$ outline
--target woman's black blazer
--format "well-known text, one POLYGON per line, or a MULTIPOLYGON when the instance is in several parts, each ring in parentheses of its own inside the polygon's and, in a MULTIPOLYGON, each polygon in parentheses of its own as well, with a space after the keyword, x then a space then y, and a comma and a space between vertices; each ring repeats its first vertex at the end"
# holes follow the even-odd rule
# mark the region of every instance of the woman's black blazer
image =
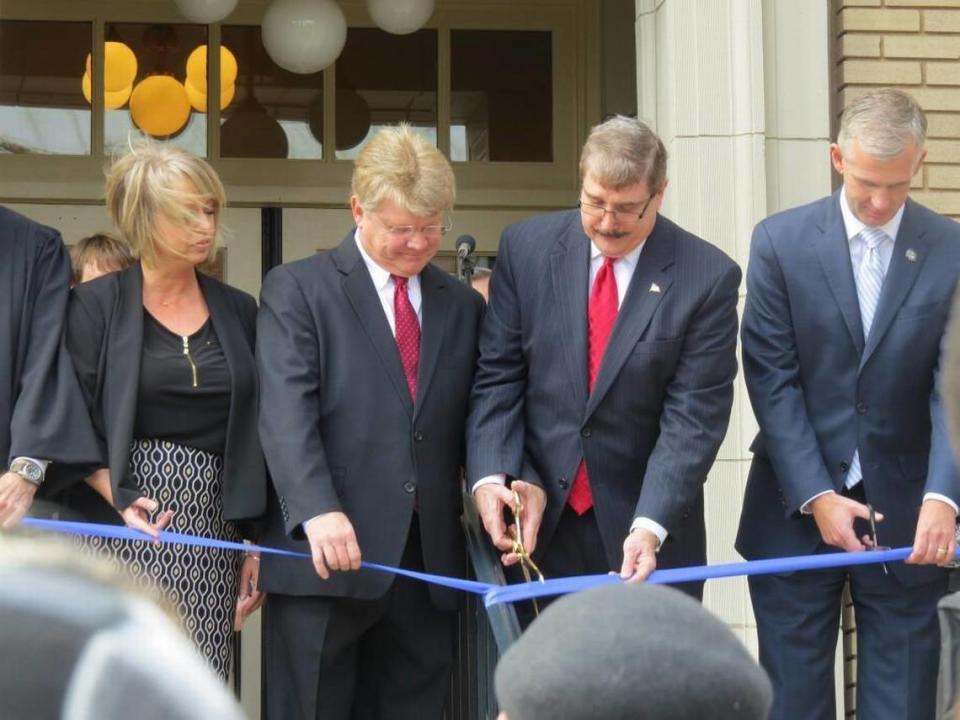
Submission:
MULTIPOLYGON (((66 341, 99 442, 101 457, 110 470, 115 506, 121 511, 141 494, 131 478, 129 470, 130 445, 133 439, 142 351, 144 322, 142 269, 138 262, 129 268, 77 286, 71 291, 67 312, 66 341)), ((258 386, 254 355, 257 305, 250 295, 199 273, 198 280, 231 375, 231 398, 224 457, 223 509, 225 519, 236 521, 257 519, 264 513, 266 502, 266 469, 257 430, 258 386)))

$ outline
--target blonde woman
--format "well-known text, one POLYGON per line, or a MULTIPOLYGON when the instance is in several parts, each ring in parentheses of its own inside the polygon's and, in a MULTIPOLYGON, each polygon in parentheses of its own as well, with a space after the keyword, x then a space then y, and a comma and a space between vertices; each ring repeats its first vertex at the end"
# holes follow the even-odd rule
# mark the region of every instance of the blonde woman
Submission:
MULTIPOLYGON (((115 162, 108 172, 105 192, 108 212, 121 236, 130 244, 139 261, 128 268, 73 288, 67 314, 67 343, 101 447, 104 468, 87 481, 116 508, 127 525, 155 535, 161 528, 230 541, 250 533, 247 522, 261 515, 265 506, 265 467, 256 428, 257 382, 254 355, 256 304, 252 297, 196 271, 213 256, 225 197, 220 179, 206 162, 183 151, 154 144, 142 144, 115 162)), ((230 673, 230 628, 256 607, 257 557, 240 558, 233 552, 140 542, 112 540, 94 543, 112 552, 141 581, 156 585, 173 596, 190 635, 222 678, 230 673)))

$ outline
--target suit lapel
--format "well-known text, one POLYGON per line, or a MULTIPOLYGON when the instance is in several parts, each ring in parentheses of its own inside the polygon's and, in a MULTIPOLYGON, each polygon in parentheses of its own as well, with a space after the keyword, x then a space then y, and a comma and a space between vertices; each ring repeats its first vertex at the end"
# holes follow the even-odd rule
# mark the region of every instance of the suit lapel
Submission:
POLYGON ((590 255, 590 242, 577 222, 572 222, 556 253, 550 256, 555 306, 559 311, 559 331, 562 336, 563 355, 577 404, 581 406, 587 402, 588 390, 587 343, 587 311, 590 255))
POLYGON ((110 340, 106 349, 106 370, 104 380, 104 423, 110 449, 109 461, 114 492, 127 475, 130 449, 135 422, 143 341, 144 310, 143 305, 143 278, 141 265, 137 263, 119 275, 119 291, 109 333, 110 340))
POLYGON ((331 251, 338 269, 343 274, 342 285, 343 291, 357 316, 359 324, 376 351, 385 371, 407 412, 412 418, 414 408, 405 377, 396 342, 384 312, 382 304, 354 240, 354 235, 352 231, 337 249, 331 251))
POLYGON ((894 246, 892 255, 875 313, 873 323, 862 357, 860 368, 864 366, 878 346, 889 328, 890 324, 916 280, 928 252, 930 240, 925 231, 915 221, 910 202, 908 199, 894 246), (907 250, 912 250, 912 261, 907 259, 907 250))
POLYGON ((449 280, 446 274, 429 264, 420 275, 420 281, 422 300, 422 322, 421 349, 418 372, 416 414, 422 405, 422 400, 426 395, 438 364, 448 313, 448 304, 446 296, 446 284, 449 280))
POLYGON ((590 415, 610 389, 626 361, 648 326, 654 313, 671 286, 673 279, 668 269, 674 262, 675 248, 669 227, 658 219, 654 231, 646 241, 626 294, 620 308, 615 325, 607 345, 593 390, 587 402, 585 417, 590 415))
MULTIPOLYGON (((242 374, 249 369, 249 363, 243 363, 242 358, 250 356, 250 349, 245 337, 239 330, 242 326, 229 303, 221 285, 211 281, 204 275, 198 274, 199 284, 210 314, 211 321, 226 362, 231 379, 231 409, 239 397, 240 387, 238 382, 242 374)), ((232 411, 229 417, 234 417, 232 411)))
POLYGON ((828 206, 818 227, 820 234, 814 241, 815 249, 824 274, 858 354, 862 356, 864 347, 864 335, 858 298, 850 256, 850 248, 839 205, 839 194, 835 193, 828 200, 828 206))

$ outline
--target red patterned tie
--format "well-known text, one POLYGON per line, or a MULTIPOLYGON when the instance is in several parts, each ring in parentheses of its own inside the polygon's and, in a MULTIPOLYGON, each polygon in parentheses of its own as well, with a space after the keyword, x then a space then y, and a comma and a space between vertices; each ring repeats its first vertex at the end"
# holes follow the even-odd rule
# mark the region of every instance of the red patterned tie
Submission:
POLYGON ((392 275, 395 285, 394 307, 395 313, 395 337, 409 390, 412 399, 416 399, 418 365, 420 353, 421 329, 416 313, 409 299, 407 286, 408 278, 392 275))
MULTIPOLYGON (((618 291, 613 267, 616 258, 604 257, 604 264, 597 274, 590 294, 588 314, 588 354, 589 388, 592 392, 609 338, 614 326, 618 312, 618 291)), ((582 460, 576 472, 568 501, 569 505, 578 515, 582 515, 594 505, 585 460, 582 460)))

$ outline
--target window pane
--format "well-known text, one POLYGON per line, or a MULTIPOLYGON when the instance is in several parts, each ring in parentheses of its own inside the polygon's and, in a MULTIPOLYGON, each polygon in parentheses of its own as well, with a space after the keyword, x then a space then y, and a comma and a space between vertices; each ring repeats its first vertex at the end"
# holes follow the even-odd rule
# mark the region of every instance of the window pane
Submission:
POLYGON ((79 22, 45 22, 0 20, 0 153, 90 154, 91 108, 82 93, 81 84, 85 60, 92 47, 92 24, 79 22))
POLYGON ((260 26, 223 26, 221 43, 235 54, 238 66, 235 100, 223 115, 220 152, 222 157, 317 159, 322 158, 323 73, 299 74, 286 71, 274 63, 262 47, 260 26))
POLYGON ((451 159, 455 161, 511 161, 552 162, 552 58, 551 33, 547 31, 521 31, 453 30, 451 34, 451 159))
POLYGON ((107 46, 105 50, 105 101, 108 108, 105 114, 105 146, 108 154, 123 152, 131 138, 143 134, 174 144, 200 156, 206 156, 206 114, 191 106, 185 86, 187 57, 198 47, 207 43, 206 25, 172 24, 107 23, 105 27, 107 46), (111 51, 120 43, 127 46, 136 57, 136 75, 129 95, 124 100, 125 88, 115 89, 123 83, 114 78, 122 62, 120 53, 114 58, 111 51))
POLYGON ((336 64, 336 158, 353 159, 368 138, 380 128, 407 122, 433 144, 437 144, 437 30, 425 29, 406 35, 395 35, 371 28, 349 28, 345 49, 336 64))

